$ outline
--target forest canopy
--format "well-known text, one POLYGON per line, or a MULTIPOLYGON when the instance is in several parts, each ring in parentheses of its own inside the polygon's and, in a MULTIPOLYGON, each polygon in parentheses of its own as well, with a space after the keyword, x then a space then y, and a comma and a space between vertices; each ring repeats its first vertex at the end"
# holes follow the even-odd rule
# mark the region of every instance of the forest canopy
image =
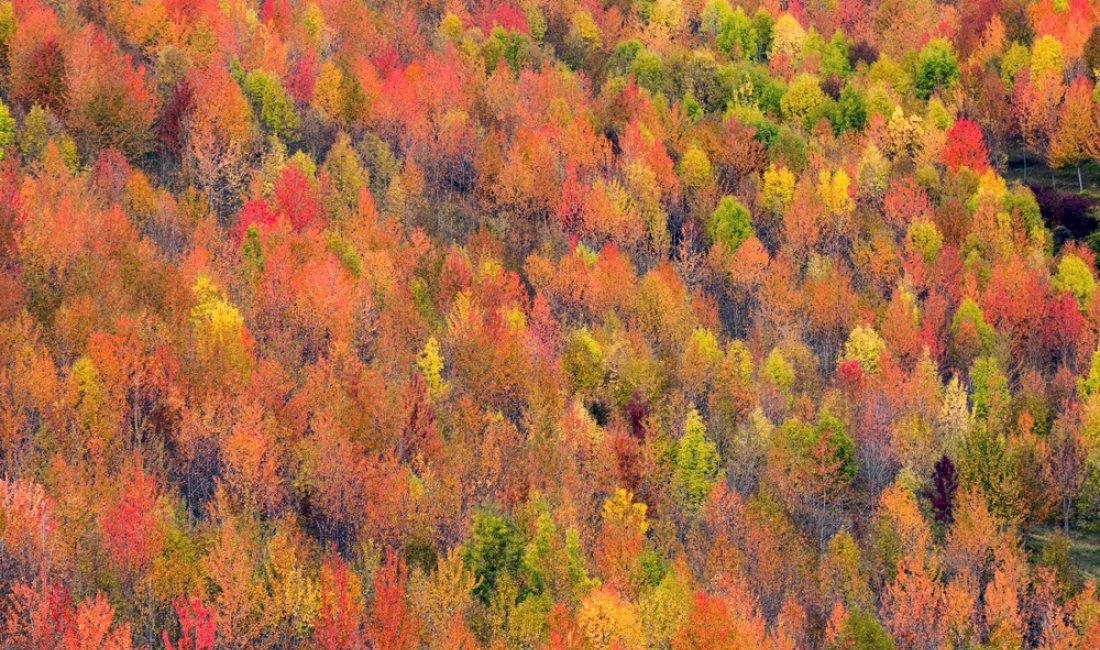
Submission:
POLYGON ((1100 230, 1100 2, 1074 0, 0 0, 0 648, 16 650, 291 648, 421 650, 1093 648, 1100 641, 1100 294, 1096 284, 1100 230))

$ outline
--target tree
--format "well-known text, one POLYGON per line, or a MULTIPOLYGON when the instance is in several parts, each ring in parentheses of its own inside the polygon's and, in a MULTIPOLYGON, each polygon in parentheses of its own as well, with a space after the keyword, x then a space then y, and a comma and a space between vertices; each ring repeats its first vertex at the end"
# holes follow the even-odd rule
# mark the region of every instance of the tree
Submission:
POLYGON ((66 107, 69 89, 66 56, 61 46, 65 38, 60 29, 55 13, 51 9, 35 8, 21 18, 18 29, 12 36, 8 45, 8 56, 10 64, 10 83, 12 98, 26 108, 36 105, 60 114, 66 107))
POLYGON ((933 468, 932 483, 929 489, 928 494, 936 521, 945 524, 950 524, 952 520, 955 496, 958 486, 958 474, 953 462, 947 455, 943 455, 935 464, 933 468))
POLYGON ((0 161, 6 155, 9 149, 15 142, 15 121, 11 116, 7 105, 0 101, 0 161))
POLYGON ((931 649, 941 647, 945 630, 942 616, 944 605, 942 589, 931 569, 923 565, 922 561, 911 556, 905 556, 899 561, 896 579, 888 584, 883 595, 882 616, 898 647, 904 649, 931 649))
POLYGON ((780 101, 780 107, 784 116, 788 119, 794 121, 802 121, 811 116, 825 103, 826 99, 816 78, 809 75, 800 75, 790 85, 780 101))
POLYGON ((160 150, 172 156, 180 156, 183 152, 185 141, 185 127, 189 116, 195 108, 195 91, 191 83, 186 77, 179 80, 170 92, 160 111, 155 129, 156 139, 160 150))
POLYGON ((210 610, 196 597, 192 598, 183 597, 173 602, 181 632, 177 642, 174 646, 170 641, 167 630, 161 633, 167 650, 213 650, 215 642, 215 628, 210 610))
POLYGON ((691 649, 708 650, 728 649, 732 650, 765 647, 766 637, 764 623, 756 609, 750 595, 741 586, 725 598, 697 592, 693 599, 691 611, 673 639, 672 646, 673 650, 687 650, 691 649))
POLYGON ((932 264, 943 246, 943 237, 935 223, 929 220, 916 220, 911 223, 906 234, 906 239, 912 250, 919 254, 926 263, 932 264))
POLYGON ((200 362, 215 370, 212 381, 227 380, 248 368, 249 360, 247 337, 240 311, 225 298, 222 290, 205 275, 200 275, 191 289, 196 305, 191 309, 190 318, 200 351, 200 362))
POLYGON ((338 558, 327 558, 321 569, 320 576, 321 606, 314 626, 313 639, 317 647, 329 650, 364 646, 367 641, 363 632, 363 622, 364 616, 358 577, 353 575, 342 560, 338 558))
POLYGON ((8 559, 12 564, 13 574, 22 576, 25 581, 47 572, 54 563, 48 552, 49 546, 55 543, 58 524, 54 501, 48 498, 41 485, 26 479, 0 481, 0 514, 6 524, 0 532, 0 542, 4 545, 8 559))
POLYGON ((601 509, 601 525, 599 533, 599 543, 595 555, 596 562, 606 583, 621 590, 627 590, 635 586, 640 568, 640 557, 645 545, 648 526, 646 504, 635 502, 633 494, 624 489, 619 488, 605 500, 601 509))
POLYGON ((403 461, 409 463, 418 471, 422 471, 438 455, 440 444, 436 423, 435 411, 429 398, 429 387, 420 374, 414 374, 403 398, 406 417, 398 441, 398 457, 403 461))
POLYGON ((945 165, 953 171, 957 171, 960 167, 967 167, 980 174, 989 168, 988 155, 981 132, 977 124, 968 119, 960 119, 948 130, 946 136, 947 140, 942 153, 942 159, 945 165))
POLYGON ((840 94, 837 104, 836 117, 829 117, 834 124, 834 131, 839 134, 845 131, 859 132, 863 130, 867 123, 868 116, 866 102, 863 94, 851 85, 846 85, 840 94))
POLYGON ((73 624, 72 600, 68 591, 62 584, 55 582, 41 583, 33 585, 17 581, 12 587, 11 592, 5 600, 3 611, 3 634, 12 647, 33 649, 62 648, 65 640, 69 635, 73 624))
POLYGON ((518 576, 522 557, 522 546, 518 532, 510 521, 489 512, 480 512, 474 516, 472 534, 463 549, 463 559, 473 572, 478 581, 473 593, 487 605, 496 593, 498 582, 510 576, 518 576))
POLYGON ((603 346, 586 330, 573 331, 567 339, 561 361, 562 370, 572 389, 581 394, 590 394, 603 384, 606 371, 603 346))
POLYGON ((281 213, 287 217, 292 227, 298 231, 319 225, 322 218, 322 207, 315 182, 301 169, 296 164, 287 164, 275 184, 274 191, 275 205, 281 213))
POLYGON ((893 637, 883 629, 882 625, 870 614, 858 609, 847 616, 837 638, 827 647, 831 650, 893 650, 895 646, 893 637))
POLYGON ((684 154, 679 165, 679 173, 684 187, 693 190, 700 190, 709 186, 713 181, 713 172, 711 162, 705 151, 696 145, 692 145, 684 154))
POLYGON ((1079 407, 1074 403, 1062 412, 1055 421, 1050 434, 1050 465, 1051 473, 1059 499, 1059 504, 1064 532, 1068 535, 1071 518, 1074 513, 1084 478, 1088 451, 1088 447, 1081 430, 1083 426, 1079 407))
POLYGON ((847 488, 856 475, 856 450, 854 442, 840 421, 826 412, 821 412, 816 425, 811 426, 797 420, 788 421, 783 427, 782 440, 776 442, 773 451, 776 457, 768 462, 779 475, 772 479, 787 493, 794 510, 805 516, 819 547, 823 548, 831 536, 836 514, 847 488))
POLYGON ((1083 306, 1089 301, 1096 289, 1096 281, 1088 264, 1076 255, 1067 253, 1063 255, 1058 267, 1058 272, 1052 280, 1053 289, 1068 292, 1077 301, 1078 305, 1083 306))
POLYGON ((423 349, 417 356, 417 365, 431 395, 438 397, 446 393, 449 387, 446 381, 442 378, 443 362, 438 340, 434 337, 429 337, 423 349))
POLYGON ((253 134, 252 111, 238 84, 221 67, 213 66, 201 74, 195 74, 193 106, 187 125, 184 163, 196 176, 196 184, 206 192, 207 199, 220 216, 227 216, 235 211, 245 182, 246 158, 251 147, 253 134))
POLYGON ((824 607, 828 609, 830 605, 859 610, 870 606, 872 599, 872 593, 867 581, 864 562, 856 542, 850 533, 842 530, 833 536, 824 552, 818 572, 824 607))
POLYGON ((400 650, 410 650, 419 644, 420 623, 417 615, 406 600, 407 578, 407 570, 404 561, 389 552, 383 564, 377 571, 373 580, 374 597, 365 629, 365 636, 372 647, 400 650))
POLYGON ((1092 84, 1083 76, 1078 76, 1071 84, 1065 95, 1059 114, 1058 126, 1050 143, 1049 159, 1054 167, 1072 165, 1076 167, 1079 184, 1079 191, 1083 191, 1083 181, 1081 173, 1081 164, 1090 157, 1095 157, 1100 146, 1095 143, 1100 140, 1100 123, 1094 115, 1097 110, 1094 105, 1092 84))
POLYGON ((1017 75, 1012 95, 1012 107, 1019 133, 1022 137, 1028 151, 1045 160, 1050 153, 1050 142, 1057 127, 1058 110, 1064 91, 1060 78, 1050 73, 1029 72, 1017 75))
POLYGON ((130 627, 127 623, 112 627, 115 611, 103 593, 97 593, 94 599, 81 603, 77 608, 72 625, 65 637, 63 647, 69 650, 128 650, 132 647, 130 627))
POLYGON ((844 79, 850 72, 851 66, 848 46, 843 32, 838 31, 833 34, 822 55, 822 71, 827 75, 832 74, 844 79))
POLYGON ((851 179, 843 169, 839 169, 832 173, 827 170, 822 170, 819 174, 817 189, 817 194, 828 212, 836 217, 846 215, 854 209, 854 202, 851 196, 850 189, 851 179))
POLYGON ((604 587, 592 591, 582 602, 577 613, 577 620, 586 639, 593 648, 641 648, 644 640, 636 606, 611 589, 604 587))
POLYGON ((714 443, 706 437, 706 428, 696 411, 693 407, 689 412, 684 426, 685 431, 679 442, 677 449, 676 472, 679 489, 690 512, 694 511, 710 493, 718 477, 718 454, 714 443))
POLYGON ((149 150, 152 143, 152 130, 156 112, 156 99, 146 79, 144 67, 139 66, 135 69, 130 57, 119 54, 107 38, 91 30, 85 30, 76 41, 72 53, 70 82, 68 121, 78 142, 84 144, 84 151, 93 152, 109 148, 119 151, 133 161, 149 150))
POLYGON ((784 214, 794 197, 795 181, 795 176, 788 168, 771 164, 763 174, 763 183, 761 189, 761 197, 760 202, 766 210, 778 215, 784 214))
POLYGON ((879 369, 879 362, 886 350, 886 345, 881 336, 872 328, 857 325, 851 332, 845 345, 842 361, 854 361, 858 362, 866 374, 876 374, 879 369))
POLYGON ((1039 75, 1049 74, 1059 75, 1063 72, 1064 60, 1063 47, 1061 41, 1049 34, 1043 34, 1033 44, 1030 60, 1032 72, 1039 75))
POLYGON ((260 70, 253 70, 246 76, 243 85, 243 90, 259 116, 262 124, 283 141, 295 140, 300 124, 293 102, 283 88, 281 83, 270 73, 260 70))
POLYGON ((776 21, 772 30, 772 37, 768 53, 769 58, 774 58, 781 53, 791 60, 795 60, 801 56, 802 47, 806 36, 806 31, 795 17, 788 13, 784 13, 776 21))
POLYGON ((156 502, 157 496, 155 484, 140 467, 130 471, 125 484, 126 488, 118 502, 103 518, 104 539, 113 561, 128 575, 139 575, 144 572, 159 550, 163 534, 157 521, 156 502))
POLYGON ((362 190, 368 185, 369 173, 363 169, 358 156, 351 145, 350 138, 345 134, 341 133, 325 158, 320 174, 325 192, 325 207, 327 212, 340 215, 353 213, 362 190))
POLYGON ((914 83, 918 98, 926 100, 936 91, 949 89, 959 80, 959 64, 952 46, 949 42, 943 39, 931 39, 920 52, 916 77, 914 83))
POLYGON ((1091 30, 1084 47, 1083 56, 1087 72, 1091 75, 1094 81, 1100 81, 1100 25, 1094 25, 1091 30))
POLYGON ((759 48, 758 44, 759 38, 758 31, 742 8, 738 7, 730 11, 729 6, 723 0, 707 4, 725 7, 724 15, 720 16, 717 21, 717 27, 716 44, 724 51, 736 58, 745 59, 754 59, 759 48))
POLYGON ((754 235, 751 225, 751 216, 746 208, 734 197, 726 196, 721 199, 718 206, 707 221, 707 236, 712 245, 719 245, 724 247, 727 252, 733 252, 737 250, 744 240, 754 235))

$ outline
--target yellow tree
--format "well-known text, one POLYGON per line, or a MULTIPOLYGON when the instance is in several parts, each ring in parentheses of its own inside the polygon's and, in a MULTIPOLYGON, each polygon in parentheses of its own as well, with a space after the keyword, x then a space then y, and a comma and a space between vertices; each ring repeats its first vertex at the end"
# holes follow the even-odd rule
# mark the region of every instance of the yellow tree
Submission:
POLYGON ((1067 91, 1060 110, 1058 125, 1050 144, 1049 158, 1053 167, 1075 166, 1079 184, 1079 191, 1083 191, 1081 165, 1087 158, 1100 156, 1100 128, 1093 114, 1096 109, 1092 98, 1093 92, 1092 85, 1083 74, 1074 80, 1067 91))
POLYGON ((1061 77, 1048 70, 1044 73, 1032 70, 1029 74, 1021 74, 1017 75, 1012 97, 1012 106, 1017 128, 1027 150, 1044 160, 1050 153, 1049 143, 1057 125, 1057 110, 1065 90, 1061 82, 1061 77))

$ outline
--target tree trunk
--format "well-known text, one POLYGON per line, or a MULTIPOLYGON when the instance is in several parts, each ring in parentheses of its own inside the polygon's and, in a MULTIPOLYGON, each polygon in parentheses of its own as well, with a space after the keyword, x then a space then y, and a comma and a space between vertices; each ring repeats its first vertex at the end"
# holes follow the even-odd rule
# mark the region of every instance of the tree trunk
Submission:
POLYGON ((1070 499, 1064 495, 1062 508, 1063 518, 1063 531, 1068 537, 1069 531, 1070 510, 1071 506, 1070 499))
POLYGON ((1076 168, 1077 169, 1077 173, 1079 184, 1079 192, 1083 192, 1083 184, 1081 170, 1081 164, 1079 161, 1076 168))

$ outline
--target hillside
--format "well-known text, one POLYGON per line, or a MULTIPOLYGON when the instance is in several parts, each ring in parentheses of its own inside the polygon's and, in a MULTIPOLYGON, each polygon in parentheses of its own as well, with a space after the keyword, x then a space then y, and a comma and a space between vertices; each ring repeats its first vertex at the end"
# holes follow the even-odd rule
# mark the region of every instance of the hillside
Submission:
POLYGON ((0 650, 257 649, 488 650, 1100 648, 1100 305, 1100 3, 1077 0, 0 0, 0 650))

